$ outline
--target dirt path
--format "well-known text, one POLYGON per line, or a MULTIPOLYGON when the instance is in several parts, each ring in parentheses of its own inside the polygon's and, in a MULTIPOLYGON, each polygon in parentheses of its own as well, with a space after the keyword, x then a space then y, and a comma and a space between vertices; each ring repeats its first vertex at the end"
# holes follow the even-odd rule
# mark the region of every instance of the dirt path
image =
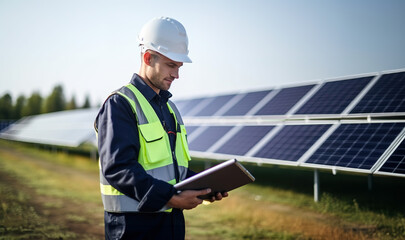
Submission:
MULTIPOLYGON (((51 225, 56 225, 63 231, 74 233, 76 239, 104 239, 103 213, 101 201, 87 201, 73 200, 68 198, 37 193, 39 192, 14 174, 0 167, 0 182, 7 183, 8 186, 16 190, 16 194, 23 193, 29 196, 29 202, 26 204, 33 208, 37 214, 51 225)), ((0 150, 2 154, 12 155, 20 161, 28 162, 47 172, 60 174, 75 180, 74 182, 82 182, 85 184, 91 184, 98 187, 98 175, 56 164, 50 162, 3 146, 0 146, 0 150)), ((68 185, 66 191, 71 191, 68 185)))

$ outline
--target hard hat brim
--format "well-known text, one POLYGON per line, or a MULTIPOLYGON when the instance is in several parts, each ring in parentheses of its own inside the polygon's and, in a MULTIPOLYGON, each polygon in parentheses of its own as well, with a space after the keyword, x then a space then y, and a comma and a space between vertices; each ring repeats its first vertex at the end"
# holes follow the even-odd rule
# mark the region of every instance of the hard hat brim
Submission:
POLYGON ((159 53, 172 60, 178 62, 188 63, 192 63, 192 61, 188 56, 183 54, 169 53, 162 53, 158 51, 159 53))
POLYGON ((144 45, 140 45, 142 54, 148 50, 151 50, 156 52, 170 59, 171 60, 178 62, 188 63, 192 63, 192 61, 187 55, 175 53, 169 52, 164 52, 157 49, 152 46, 148 47, 144 45))

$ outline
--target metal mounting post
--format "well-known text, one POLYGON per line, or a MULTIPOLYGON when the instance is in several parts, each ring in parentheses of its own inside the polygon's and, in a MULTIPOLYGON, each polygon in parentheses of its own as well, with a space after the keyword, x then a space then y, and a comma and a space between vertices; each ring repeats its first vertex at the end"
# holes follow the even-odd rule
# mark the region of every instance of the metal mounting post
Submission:
POLYGON ((373 185, 373 176, 374 175, 370 174, 368 176, 368 190, 371 191, 372 191, 373 185))
POLYGON ((318 169, 314 169, 314 202, 318 202, 319 200, 319 173, 318 169))

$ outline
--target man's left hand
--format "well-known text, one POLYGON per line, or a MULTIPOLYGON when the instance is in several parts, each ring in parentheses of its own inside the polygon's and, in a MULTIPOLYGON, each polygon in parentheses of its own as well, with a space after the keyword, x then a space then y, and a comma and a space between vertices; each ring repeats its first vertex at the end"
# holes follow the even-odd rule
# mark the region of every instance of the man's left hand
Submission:
POLYGON ((228 197, 228 193, 227 192, 219 193, 221 192, 217 193, 216 192, 215 197, 214 195, 211 199, 207 200, 211 202, 218 201, 219 201, 226 197, 228 197))

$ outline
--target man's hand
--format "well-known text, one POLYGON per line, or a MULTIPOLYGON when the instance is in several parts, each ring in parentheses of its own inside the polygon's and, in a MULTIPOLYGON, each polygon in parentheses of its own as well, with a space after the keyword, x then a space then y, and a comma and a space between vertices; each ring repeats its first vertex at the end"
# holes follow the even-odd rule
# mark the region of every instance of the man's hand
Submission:
POLYGON ((216 201, 218 201, 222 200, 222 198, 228 197, 228 193, 226 192, 222 192, 224 193, 215 193, 217 194, 207 201, 213 202, 216 201))
POLYGON ((211 191, 211 189, 205 189, 203 190, 187 190, 175 195, 171 198, 167 204, 168 206, 172 208, 187 209, 192 209, 196 207, 203 202, 203 200, 197 197, 199 196, 209 194, 211 191))
MULTIPOLYGON (((197 197, 200 196, 205 195, 210 193, 212 189, 205 189, 203 190, 189 190, 183 191, 179 194, 173 196, 169 201, 167 205, 170 207, 174 208, 185 209, 189 210, 192 209, 196 207, 203 202, 203 200, 197 197)), ((218 201, 225 197, 228 197, 228 192, 223 192, 225 193, 218 193, 210 199, 207 199, 207 201, 214 202, 214 201, 218 201)))

